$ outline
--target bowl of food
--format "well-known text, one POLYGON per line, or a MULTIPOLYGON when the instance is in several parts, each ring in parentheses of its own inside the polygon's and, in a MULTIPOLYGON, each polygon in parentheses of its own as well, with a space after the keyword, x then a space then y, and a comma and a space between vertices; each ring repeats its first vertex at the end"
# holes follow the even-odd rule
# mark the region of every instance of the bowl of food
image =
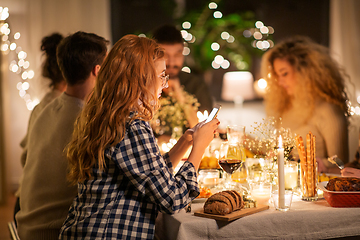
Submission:
POLYGON ((351 178, 339 177, 337 178, 331 179, 327 181, 320 182, 318 186, 323 192, 324 197, 331 207, 360 207, 360 178, 351 178))

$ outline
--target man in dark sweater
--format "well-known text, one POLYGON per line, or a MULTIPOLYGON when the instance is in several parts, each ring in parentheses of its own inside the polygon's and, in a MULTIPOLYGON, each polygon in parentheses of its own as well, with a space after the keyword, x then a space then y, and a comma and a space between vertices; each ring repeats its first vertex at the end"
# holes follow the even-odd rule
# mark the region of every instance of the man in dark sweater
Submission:
POLYGON ((185 91, 195 96, 200 104, 199 110, 202 112, 206 109, 209 113, 212 110, 213 100, 207 85, 202 78, 194 74, 181 71, 184 61, 183 48, 184 50, 184 41, 182 37, 181 32, 175 27, 171 25, 165 25, 156 29, 153 34, 153 38, 165 49, 166 59, 166 74, 170 75, 169 82, 169 90, 177 91, 176 86, 178 85, 182 85, 185 91), (173 84, 176 87, 172 87, 173 84))

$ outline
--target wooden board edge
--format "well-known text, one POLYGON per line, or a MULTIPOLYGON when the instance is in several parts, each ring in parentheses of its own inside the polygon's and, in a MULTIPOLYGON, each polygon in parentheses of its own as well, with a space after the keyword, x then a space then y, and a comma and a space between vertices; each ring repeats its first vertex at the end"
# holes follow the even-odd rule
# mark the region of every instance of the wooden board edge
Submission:
POLYGON ((250 208, 238 210, 226 215, 218 215, 205 213, 204 214, 203 209, 198 210, 194 212, 194 216, 204 217, 217 220, 230 222, 231 221, 259 212, 269 209, 269 206, 267 205, 257 204, 259 205, 255 208, 250 208))

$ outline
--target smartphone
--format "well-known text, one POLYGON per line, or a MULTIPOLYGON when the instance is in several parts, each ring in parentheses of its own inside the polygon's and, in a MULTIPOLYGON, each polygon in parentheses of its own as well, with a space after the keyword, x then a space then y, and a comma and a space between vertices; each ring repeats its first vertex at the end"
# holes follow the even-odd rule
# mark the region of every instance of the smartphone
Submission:
POLYGON ((207 123, 214 119, 217 115, 221 108, 221 105, 220 104, 216 104, 214 108, 212 110, 210 114, 205 122, 206 123, 207 123))

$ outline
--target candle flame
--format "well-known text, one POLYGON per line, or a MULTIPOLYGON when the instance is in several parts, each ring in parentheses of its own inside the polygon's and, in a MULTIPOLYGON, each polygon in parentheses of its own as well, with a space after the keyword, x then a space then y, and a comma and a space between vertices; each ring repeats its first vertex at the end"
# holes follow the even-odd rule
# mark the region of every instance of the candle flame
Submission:
POLYGON ((283 148, 282 137, 280 134, 278 144, 278 148, 281 149, 283 148))

